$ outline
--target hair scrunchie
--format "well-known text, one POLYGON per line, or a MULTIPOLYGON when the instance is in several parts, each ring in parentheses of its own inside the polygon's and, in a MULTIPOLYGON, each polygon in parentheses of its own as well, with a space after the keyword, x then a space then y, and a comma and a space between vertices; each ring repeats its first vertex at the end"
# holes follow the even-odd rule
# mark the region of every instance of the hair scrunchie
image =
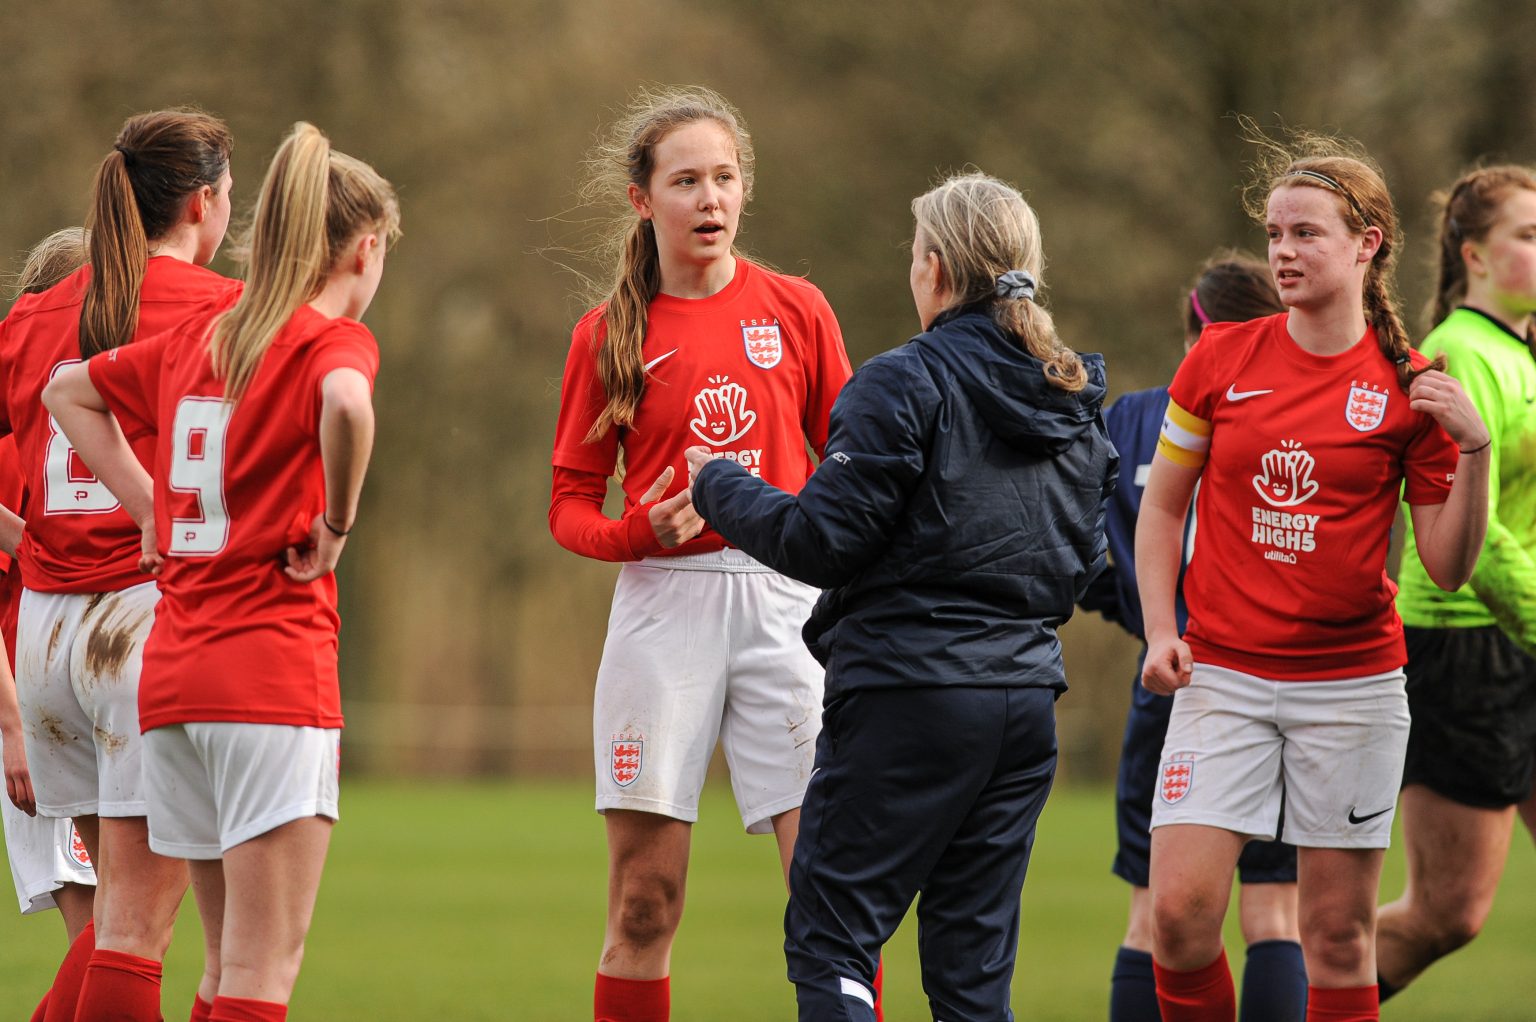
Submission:
POLYGON ((997 297, 1009 300, 1033 300, 1036 292, 1037 284, 1035 277, 1026 270, 1016 269, 1001 274, 996 280, 995 293, 997 297))

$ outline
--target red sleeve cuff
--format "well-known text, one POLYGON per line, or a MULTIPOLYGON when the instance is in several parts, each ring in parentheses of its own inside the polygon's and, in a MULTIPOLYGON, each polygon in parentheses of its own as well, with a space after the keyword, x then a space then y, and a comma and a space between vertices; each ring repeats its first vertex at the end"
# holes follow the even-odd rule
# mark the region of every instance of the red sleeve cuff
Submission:
POLYGON ((625 517, 626 540, 635 559, 659 554, 665 549, 660 542, 649 520, 649 510, 655 502, 635 506, 625 517))

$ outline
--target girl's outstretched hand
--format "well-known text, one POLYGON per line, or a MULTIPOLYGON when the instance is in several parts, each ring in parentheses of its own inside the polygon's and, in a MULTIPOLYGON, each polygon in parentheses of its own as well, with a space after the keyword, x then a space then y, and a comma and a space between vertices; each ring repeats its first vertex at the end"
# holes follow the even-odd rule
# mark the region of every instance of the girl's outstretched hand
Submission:
POLYGON ((659 500, 673 480, 676 471, 669 465, 640 499, 642 504, 659 501, 651 506, 648 512, 650 523, 658 541, 665 548, 673 548, 697 536, 703 529, 704 523, 693 507, 690 490, 686 488, 666 500, 659 500))

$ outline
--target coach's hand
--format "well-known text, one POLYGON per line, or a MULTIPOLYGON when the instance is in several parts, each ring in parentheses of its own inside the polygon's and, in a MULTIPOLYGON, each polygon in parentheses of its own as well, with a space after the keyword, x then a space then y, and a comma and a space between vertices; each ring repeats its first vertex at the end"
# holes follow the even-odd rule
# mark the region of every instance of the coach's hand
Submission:
POLYGON ((640 499, 642 504, 658 501, 650 507, 648 514, 650 523, 658 541, 665 548, 673 548, 697 536, 703 530, 704 522, 693 507, 690 490, 685 489, 665 500, 659 500, 671 483, 675 475, 674 467, 668 466, 640 499))
POLYGON ((288 577, 299 582, 311 582, 332 572, 335 568, 346 540, 345 535, 338 535, 325 525, 323 512, 313 520, 308 545, 303 551, 291 546, 286 551, 287 563, 283 570, 288 577))
POLYGON ((710 448, 699 445, 686 448, 684 455, 688 465, 689 475, 689 488, 693 486, 698 474, 704 466, 715 458, 710 448))
POLYGON ((1175 637, 1150 643, 1143 665, 1142 684, 1147 690, 1160 695, 1171 695, 1177 690, 1190 684, 1193 664, 1190 648, 1182 639, 1175 637))
POLYGON ((7 738, 3 745, 3 765, 7 796, 16 807, 29 816, 36 816, 36 803, 24 750, 23 736, 19 732, 7 738))

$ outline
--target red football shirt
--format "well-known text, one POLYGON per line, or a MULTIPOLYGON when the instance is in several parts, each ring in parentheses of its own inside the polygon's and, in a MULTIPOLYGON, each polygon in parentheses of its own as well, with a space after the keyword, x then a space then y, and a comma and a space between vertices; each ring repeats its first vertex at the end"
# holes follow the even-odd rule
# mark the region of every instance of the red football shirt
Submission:
POLYGON ((318 436, 322 379, 333 370, 352 367, 372 381, 378 369, 378 346, 364 325, 345 318, 329 319, 304 305, 277 335, 238 405, 223 402, 223 383, 214 377, 204 338, 209 322, 201 317, 166 335, 106 353, 89 361, 91 379, 126 430, 155 431, 153 468, 157 542, 165 561, 160 580, 162 595, 144 653, 139 702, 142 729, 197 721, 228 721, 337 728, 342 725, 337 667, 339 619, 334 574, 308 584, 291 581, 282 571, 286 547, 307 544, 311 523, 325 508, 324 478, 318 436))
MULTIPOLYGON (((20 589, 19 572, 15 571, 13 558, 0 551, 0 636, 3 636, 9 664, 13 673, 15 665, 15 644, 17 635, 20 589)), ((14 437, 2 437, 0 441, 0 504, 8 508, 17 508, 22 505, 25 489, 14 437)))
MULTIPOLYGON (((80 360, 78 333, 80 310, 91 269, 87 265, 45 292, 19 297, 0 327, 0 434, 15 433, 29 499, 17 512, 28 522, 18 554, 24 586, 42 592, 109 592, 150 580, 138 568, 140 530, 102 483, 84 465, 41 403, 41 392, 57 371, 80 360)), ((204 308, 227 308, 239 295, 241 283, 172 257, 155 257, 148 262, 142 286, 136 341, 166 331, 204 308)), ((138 458, 148 467, 153 438, 143 430, 126 432, 138 458)))
MULTIPOLYGON (((1401 487, 1409 505, 1445 502, 1459 454, 1453 441, 1429 415, 1411 411, 1392 364, 1380 351, 1373 328, 1345 353, 1323 357, 1302 350, 1287 333, 1287 313, 1252 321, 1208 326, 1179 369, 1170 390, 1173 405, 1209 428, 1210 445, 1197 500, 1198 533, 1184 586, 1190 621, 1185 635, 1196 660, 1283 681, 1339 679, 1393 671, 1406 663, 1401 622, 1392 603, 1396 588, 1384 573, 1389 535, 1401 487)), ((1428 363, 1414 352, 1415 368, 1428 363)))
POLYGON ((701 444, 788 492, 798 492, 814 468, 807 441, 819 457, 824 450, 831 407, 851 371, 837 322, 822 293, 808 281, 770 271, 740 258, 732 282, 719 293, 701 300, 659 295, 650 303, 642 355, 647 371, 644 393, 633 424, 588 443, 583 440, 607 402, 596 372, 596 330, 600 336, 604 306, 591 311, 576 325, 565 369, 552 459, 558 481, 550 520, 558 538, 582 554, 610 559, 632 559, 652 553, 675 555, 719 550, 725 541, 711 529, 679 547, 661 551, 647 521, 633 519, 641 498, 668 465, 677 471, 664 499, 684 489, 688 480, 684 449, 701 444), (561 468, 605 478, 614 472, 622 448, 626 522, 611 522, 601 517, 602 488, 583 496, 578 485, 561 486, 561 468))

